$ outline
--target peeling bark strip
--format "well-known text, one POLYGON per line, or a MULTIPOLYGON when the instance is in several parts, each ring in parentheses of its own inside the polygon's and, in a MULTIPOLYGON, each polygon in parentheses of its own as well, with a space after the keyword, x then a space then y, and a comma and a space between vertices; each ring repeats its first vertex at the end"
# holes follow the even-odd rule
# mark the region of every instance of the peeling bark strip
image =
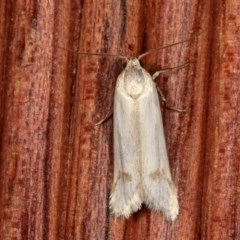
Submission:
POLYGON ((157 0, 141 1, 130 0, 126 1, 109 0, 89 1, 30 1, 0 1, 0 47, 1 51, 0 80, 0 235, 3 240, 22 239, 69 239, 93 240, 98 239, 130 240, 157 239, 212 239, 239 239, 240 205, 239 193, 240 125, 239 103, 240 95, 239 81, 240 29, 239 1, 202 0, 164 1, 157 0), (83 56, 63 51, 56 46, 62 46, 75 51, 107 53, 135 56, 145 51, 183 40, 204 29, 208 30, 199 36, 198 41, 175 46, 145 58, 145 67, 152 73, 161 68, 176 66, 193 59, 196 63, 159 79, 157 83, 173 106, 190 105, 188 114, 177 114, 171 111, 164 110, 163 118, 171 171, 178 189, 180 211, 177 220, 170 224, 159 214, 143 208, 127 220, 120 219, 116 221, 108 209, 109 195, 113 175, 112 126, 111 120, 99 128, 93 128, 93 124, 111 108, 116 77, 120 74, 121 65, 115 59, 83 56))

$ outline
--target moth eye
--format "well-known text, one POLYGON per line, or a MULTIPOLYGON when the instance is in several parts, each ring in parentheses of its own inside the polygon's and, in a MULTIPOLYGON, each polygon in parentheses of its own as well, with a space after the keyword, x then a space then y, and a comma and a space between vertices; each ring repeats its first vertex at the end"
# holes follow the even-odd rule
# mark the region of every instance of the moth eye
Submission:
POLYGON ((125 69, 127 65, 127 64, 126 60, 123 64, 123 69, 125 69))
POLYGON ((139 59, 140 66, 144 68, 144 65, 142 61, 140 60, 139 59))

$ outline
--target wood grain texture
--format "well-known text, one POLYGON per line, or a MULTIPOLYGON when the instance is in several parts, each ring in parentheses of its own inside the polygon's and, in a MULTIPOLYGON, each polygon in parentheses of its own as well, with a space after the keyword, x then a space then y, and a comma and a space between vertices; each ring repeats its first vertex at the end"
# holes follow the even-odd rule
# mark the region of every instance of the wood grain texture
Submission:
POLYGON ((69 1, 0 1, 0 44, 1 48, 0 103, 0 233, 1 239, 69 239, 86 240, 97 239, 130 240, 181 239, 240 239, 240 199, 239 195, 240 183, 240 108, 239 104, 240 96, 239 80, 240 32, 239 1, 234 0, 224 1, 195 0, 173 1, 154 0, 144 1, 129 0, 69 1), (148 50, 183 40, 196 35, 194 40, 158 52, 143 59, 145 68, 152 73, 162 68, 180 65, 190 60, 194 62, 187 67, 157 78, 157 83, 166 96, 169 104, 180 108, 189 107, 186 114, 170 111, 163 107, 164 122, 172 175, 178 189, 180 212, 178 219, 171 223, 166 221, 161 213, 155 213, 144 207, 128 219, 115 219, 109 211, 108 204, 112 181, 113 155, 112 118, 97 128, 93 125, 112 110, 113 96, 116 79, 122 68, 122 61, 116 58, 87 56, 76 52, 123 54, 130 56, 135 56, 148 50), (62 50, 59 46, 73 51, 62 50))

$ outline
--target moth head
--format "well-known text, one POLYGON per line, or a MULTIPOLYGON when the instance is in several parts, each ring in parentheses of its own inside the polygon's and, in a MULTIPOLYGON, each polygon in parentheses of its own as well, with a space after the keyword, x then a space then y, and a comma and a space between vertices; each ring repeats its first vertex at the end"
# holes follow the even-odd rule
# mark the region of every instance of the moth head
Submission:
POLYGON ((127 60, 125 70, 130 69, 140 69, 142 68, 140 63, 138 59, 136 58, 131 58, 127 60))

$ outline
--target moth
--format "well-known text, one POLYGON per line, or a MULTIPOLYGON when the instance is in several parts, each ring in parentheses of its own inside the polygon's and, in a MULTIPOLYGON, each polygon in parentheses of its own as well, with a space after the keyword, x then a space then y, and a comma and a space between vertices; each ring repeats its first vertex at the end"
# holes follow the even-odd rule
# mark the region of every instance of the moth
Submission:
POLYGON ((113 115, 114 121, 114 174, 113 185, 110 200, 110 207, 116 217, 122 216, 127 218, 134 212, 140 209, 143 203, 153 210, 162 212, 168 220, 175 220, 179 212, 179 207, 177 195, 177 190, 173 182, 170 170, 160 107, 159 97, 154 79, 159 75, 160 71, 151 76, 140 64, 139 60, 143 55, 137 58, 128 59, 125 68, 118 77, 115 90, 113 115))
MULTIPOLYGON (((112 54, 92 53, 80 52, 79 54, 89 55, 118 57, 126 60, 126 66, 118 77, 115 90, 114 101, 114 109, 113 113, 114 123, 114 173, 113 184, 110 199, 110 208, 117 218, 121 216, 127 218, 133 213, 140 209, 143 203, 151 209, 161 212, 165 215, 167 219, 172 221, 176 219, 179 213, 179 207, 177 194, 177 190, 173 182, 170 170, 162 120, 160 105, 157 89, 154 80, 159 74, 166 70, 155 72, 152 77, 141 65, 139 60, 149 54, 156 51, 189 41, 196 37, 193 37, 182 41, 151 50, 141 55, 137 58, 125 58, 127 57, 112 54)), ((181 68, 189 64, 189 62, 179 66, 167 69, 181 68)), ((108 117, 95 124, 96 125, 103 123, 108 117)))

